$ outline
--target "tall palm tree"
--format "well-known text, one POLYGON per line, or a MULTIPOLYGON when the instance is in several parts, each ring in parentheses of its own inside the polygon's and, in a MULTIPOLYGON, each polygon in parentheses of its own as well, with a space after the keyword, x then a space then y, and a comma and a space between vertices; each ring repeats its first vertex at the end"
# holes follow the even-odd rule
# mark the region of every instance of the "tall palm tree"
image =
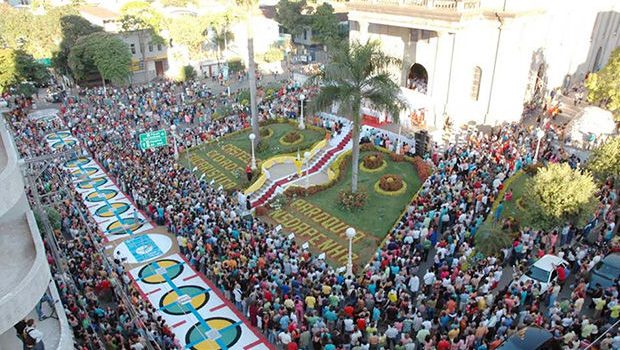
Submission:
POLYGON ((258 0, 236 0, 237 5, 244 8, 247 13, 246 23, 248 42, 248 64, 249 78, 250 100, 251 117, 252 125, 252 130, 256 138, 254 142, 258 143, 260 140, 260 135, 258 121, 258 117, 256 97, 256 65, 254 59, 254 48, 253 37, 252 18, 254 10, 258 7, 258 0))
POLYGON ((211 27, 211 29, 213 34, 211 40, 212 43, 215 47, 217 51, 217 56, 218 60, 222 60, 222 52, 226 52, 228 43, 229 42, 234 39, 234 35, 230 29, 227 23, 225 23, 219 26, 215 25, 211 27))
POLYGON ((392 79, 388 71, 389 66, 401 63, 397 59, 387 56, 381 51, 379 42, 369 41, 363 44, 356 41, 350 44, 345 43, 338 47, 333 48, 330 55, 331 60, 319 74, 313 78, 315 83, 321 82, 321 88, 317 96, 313 100, 311 106, 313 110, 325 110, 338 101, 342 113, 349 116, 353 122, 352 179, 352 193, 357 191, 358 181, 359 143, 361 124, 361 106, 362 102, 370 105, 373 109, 390 113, 394 121, 398 121, 398 113, 405 107, 405 102, 400 93, 400 88, 392 79))

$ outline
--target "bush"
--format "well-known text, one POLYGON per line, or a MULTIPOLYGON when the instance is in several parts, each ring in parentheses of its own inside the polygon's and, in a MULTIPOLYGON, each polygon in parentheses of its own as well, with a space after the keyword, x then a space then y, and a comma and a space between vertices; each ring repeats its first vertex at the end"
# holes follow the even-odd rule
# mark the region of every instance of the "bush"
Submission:
POLYGON ((368 194, 363 191, 358 191, 354 193, 348 190, 346 191, 340 191, 338 195, 338 200, 341 207, 346 210, 351 211, 357 210, 363 208, 366 204, 368 200, 368 194))
POLYGON ((360 145, 360 152, 369 151, 375 151, 376 149, 376 147, 371 143, 364 143, 360 145))
POLYGON ((242 58, 232 58, 227 61, 228 68, 230 73, 236 73, 245 70, 245 67, 241 59, 242 58))
POLYGON ((413 158, 413 162, 414 166, 415 167, 419 177, 423 183, 428 178, 432 172, 431 166, 419 156, 417 156, 413 158))
POLYGON ((538 163, 534 164, 529 164, 523 167, 523 172, 530 176, 535 176, 539 169, 540 169, 544 166, 543 165, 542 163, 538 163))
POLYGON ((381 189, 388 192, 392 192, 400 190, 403 186, 403 180, 401 176, 393 174, 386 174, 381 177, 379 181, 379 185, 381 189))
POLYGON ((290 144, 294 143, 300 140, 301 139, 301 135, 299 131, 290 131, 283 137, 283 141, 290 144))
POLYGON ((263 137, 267 137, 271 135, 272 131, 268 128, 260 128, 260 136, 263 137))
POLYGON ((259 216, 263 216, 267 214, 268 213, 268 209, 264 206, 259 206, 255 208, 255 215, 259 216))
POLYGON ((490 256, 503 257, 501 250, 511 246, 514 238, 509 233, 504 231, 497 226, 478 232, 475 237, 475 249, 486 256, 490 256))
POLYGON ((265 152, 269 148, 269 144, 263 140, 260 140, 256 146, 256 153, 261 153, 265 152))
POLYGON ((401 154, 391 153, 390 154, 390 159, 395 162, 403 162, 405 160, 405 156, 401 154))
POLYGON ((179 80, 184 82, 187 81, 194 80, 197 76, 197 74, 194 68, 190 65, 185 65, 187 66, 183 66, 180 73, 179 80))
POLYGON ((368 169, 376 169, 382 166, 384 161, 383 156, 383 155, 379 153, 376 153, 365 156, 363 159, 363 166, 368 169))

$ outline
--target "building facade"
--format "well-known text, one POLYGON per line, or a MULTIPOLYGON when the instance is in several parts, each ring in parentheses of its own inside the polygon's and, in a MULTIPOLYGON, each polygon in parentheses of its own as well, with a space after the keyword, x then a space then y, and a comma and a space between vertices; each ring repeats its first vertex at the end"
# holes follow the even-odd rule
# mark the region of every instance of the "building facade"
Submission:
POLYGON ((150 81, 158 77, 163 77, 168 70, 168 47, 164 40, 155 42, 148 31, 142 30, 123 32, 119 23, 120 14, 110 9, 99 6, 90 6, 86 5, 80 7, 80 15, 93 24, 101 27, 107 32, 114 33, 129 46, 132 55, 131 78, 131 83, 142 83, 150 81))
POLYGON ((14 325, 24 319, 30 318, 35 319, 37 329, 42 332, 45 349, 69 350, 73 348, 73 336, 62 305, 59 300, 59 295, 51 275, 44 245, 34 214, 29 205, 24 188, 25 183, 16 149, 5 123, 4 118, 0 118, 0 198, 0 268, 0 349, 18 349, 25 348, 17 337, 14 325), (41 310, 47 317, 43 320, 37 320, 36 308, 45 293, 53 300, 43 305, 41 310))
POLYGON ((525 103, 541 101, 555 88, 567 89, 583 80, 587 73, 602 68, 607 61, 612 50, 620 44, 620 6, 611 0, 598 0, 587 2, 577 0, 553 1, 519 0, 354 0, 349 3, 350 39, 364 42, 370 39, 378 39, 386 53, 401 60, 403 64, 392 71, 411 107, 400 115, 403 126, 441 129, 447 117, 457 126, 470 121, 493 125, 506 121, 519 120, 525 103))

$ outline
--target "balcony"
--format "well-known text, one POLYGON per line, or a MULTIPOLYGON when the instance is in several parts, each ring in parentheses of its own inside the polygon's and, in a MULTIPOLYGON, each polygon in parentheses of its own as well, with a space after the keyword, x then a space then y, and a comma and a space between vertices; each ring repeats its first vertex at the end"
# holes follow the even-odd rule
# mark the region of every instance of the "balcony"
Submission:
POLYGON ((414 9, 412 8, 435 10, 450 12, 460 12, 476 10, 480 8, 480 0, 353 0, 348 4, 353 7, 362 6, 370 6, 377 7, 385 6, 390 7, 397 6, 402 10, 409 8, 414 9))

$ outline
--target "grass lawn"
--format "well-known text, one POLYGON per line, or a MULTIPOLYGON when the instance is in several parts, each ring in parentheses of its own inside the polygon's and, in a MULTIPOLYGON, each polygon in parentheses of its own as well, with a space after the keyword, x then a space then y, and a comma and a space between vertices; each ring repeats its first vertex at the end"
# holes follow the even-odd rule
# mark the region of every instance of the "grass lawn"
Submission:
MULTIPOLYGON (((365 207, 353 212, 342 209, 338 203, 338 193, 343 190, 351 190, 351 169, 349 165, 341 181, 328 189, 310 196, 296 199, 275 214, 280 215, 279 222, 284 222, 285 212, 290 222, 295 222, 291 215, 308 224, 318 232, 314 234, 310 233, 305 237, 299 237, 302 231, 309 232, 302 229, 294 230, 295 225, 289 225, 290 231, 295 232, 302 241, 309 241, 315 252, 325 252, 329 261, 338 265, 342 265, 346 263, 348 244, 344 231, 349 226, 355 227, 358 233, 353 242, 354 264, 363 265, 368 261, 420 187, 421 183, 413 164, 407 161, 399 162, 392 161, 388 155, 384 153, 384 159, 388 164, 383 170, 371 173, 363 171, 360 167, 358 178, 359 189, 368 192, 368 201, 365 207), (406 191, 398 196, 388 196, 377 193, 374 189, 374 185, 384 174, 397 174, 402 176, 407 185, 406 191), (318 209, 308 209, 308 207, 319 208, 323 213, 317 214, 318 209), (309 210, 312 214, 307 216, 309 210)), ((368 154, 378 153, 378 151, 365 151, 360 153, 360 162, 368 154)), ((273 210, 269 215, 274 218, 273 210)), ((288 225, 283 224, 286 231, 288 225)))
MULTIPOLYGON (((220 139, 220 140, 195 147, 183 153, 179 160, 183 165, 189 168, 197 167, 200 175, 205 174, 205 178, 212 180, 228 189, 244 189, 250 185, 245 175, 245 168, 251 160, 251 146, 248 137, 251 132, 249 128, 220 139)), ((261 130, 268 130, 268 135, 262 137, 260 141, 266 145, 255 149, 257 163, 277 155, 295 152, 299 149, 302 154, 305 149, 309 149, 317 142, 325 138, 325 132, 319 129, 309 128, 298 130, 296 123, 282 122, 261 127, 261 130), (293 145, 287 145, 280 142, 280 138, 292 131, 299 131, 303 137, 302 141, 293 145)))

